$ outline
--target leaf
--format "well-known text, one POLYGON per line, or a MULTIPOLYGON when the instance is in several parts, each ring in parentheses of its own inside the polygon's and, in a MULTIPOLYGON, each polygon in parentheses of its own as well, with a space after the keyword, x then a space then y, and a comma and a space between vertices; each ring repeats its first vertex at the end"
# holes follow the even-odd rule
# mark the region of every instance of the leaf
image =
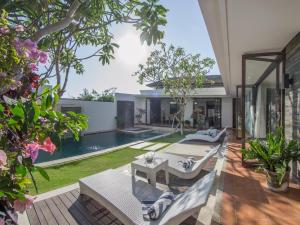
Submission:
POLYGON ((42 167, 36 166, 35 165, 35 169, 40 173, 40 175, 48 181, 50 181, 50 178, 47 173, 42 167))
POLYGON ((12 109, 12 113, 13 115, 22 119, 24 119, 24 109, 23 111, 22 107, 18 106, 16 106, 12 109))
POLYGON ((16 174, 22 176, 22 177, 26 176, 27 172, 26 167, 22 165, 20 165, 16 167, 16 174))
POLYGON ((52 101, 53 99, 51 95, 48 95, 46 101, 46 108, 48 109, 52 107, 52 101))
POLYGON ((4 107, 1 103, 0 105, 0 112, 3 112, 4 111, 4 107))

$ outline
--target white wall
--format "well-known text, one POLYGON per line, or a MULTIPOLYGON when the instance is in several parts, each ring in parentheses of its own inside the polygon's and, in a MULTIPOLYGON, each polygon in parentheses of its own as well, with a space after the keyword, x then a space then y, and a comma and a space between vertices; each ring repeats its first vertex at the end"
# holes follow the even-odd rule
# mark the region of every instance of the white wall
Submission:
POLYGON ((222 127, 232 127, 232 119, 233 115, 232 108, 232 98, 222 98, 222 104, 221 109, 222 107, 222 127))
POLYGON ((60 110, 62 106, 65 107, 81 107, 81 113, 87 115, 88 117, 88 129, 83 133, 92 133, 97 132, 110 131, 116 129, 116 123, 115 119, 116 115, 116 104, 113 102, 104 102, 90 101, 86 101, 71 99, 61 99, 59 102, 58 106, 58 110, 60 110))

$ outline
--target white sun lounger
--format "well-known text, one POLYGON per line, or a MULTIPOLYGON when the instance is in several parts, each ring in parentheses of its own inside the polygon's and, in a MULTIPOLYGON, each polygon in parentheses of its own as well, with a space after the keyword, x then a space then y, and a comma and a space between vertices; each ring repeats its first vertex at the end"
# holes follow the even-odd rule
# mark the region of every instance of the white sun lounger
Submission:
POLYGON ((201 140, 211 142, 217 142, 224 133, 226 133, 226 129, 228 128, 224 128, 223 130, 218 133, 219 134, 214 137, 213 137, 209 135, 198 133, 186 135, 185 139, 183 140, 201 140))
POLYGON ((162 157, 160 158, 168 159, 168 172, 180 178, 185 179, 192 179, 196 177, 205 166, 209 160, 210 159, 217 153, 220 148, 221 145, 218 145, 210 150, 202 159, 196 161, 194 165, 191 168, 187 169, 183 168, 182 164, 178 162, 181 161, 185 161, 186 159, 187 158, 178 155, 165 153, 161 153, 157 154, 157 157, 162 157))
POLYGON ((142 208, 143 206, 142 201, 156 201, 162 192, 159 190, 144 182, 140 181, 133 183, 131 177, 113 170, 109 170, 104 172, 84 178, 79 181, 80 189, 80 193, 88 196, 99 202, 102 206, 106 208, 123 223, 127 225, 175 225, 180 223, 197 212, 206 202, 210 193, 211 188, 213 184, 215 176, 215 171, 211 172, 198 181, 184 193, 176 196, 176 199, 166 212, 161 217, 159 220, 152 221, 144 220, 142 208))

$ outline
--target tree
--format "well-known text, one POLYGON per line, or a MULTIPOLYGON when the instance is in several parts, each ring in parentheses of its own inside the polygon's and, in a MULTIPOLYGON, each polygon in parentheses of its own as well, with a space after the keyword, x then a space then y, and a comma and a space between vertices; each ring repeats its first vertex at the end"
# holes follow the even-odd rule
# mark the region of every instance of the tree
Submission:
POLYGON ((165 94, 173 98, 179 106, 179 109, 175 117, 180 124, 181 134, 183 134, 184 116, 186 106, 189 96, 193 94, 197 88, 201 88, 205 79, 205 77, 212 68, 215 63, 213 59, 207 57, 202 59, 199 54, 194 55, 186 53, 183 48, 180 47, 176 48, 172 45, 166 48, 166 44, 162 43, 159 49, 152 52, 145 65, 139 65, 139 70, 133 75, 138 76, 140 85, 146 82, 153 82, 157 84, 155 88, 163 88, 165 94))
MULTIPOLYGON (((45 66, 45 71, 42 75, 44 80, 56 76, 56 84, 60 85, 59 96, 65 92, 71 69, 78 74, 83 74, 84 70, 83 61, 96 56, 102 64, 107 64, 114 58, 113 54, 118 45, 113 42, 114 37, 110 25, 122 23, 132 24, 138 29, 142 31, 141 36, 141 42, 146 41, 148 45, 155 43, 163 37, 163 33, 160 28, 166 24, 166 10, 162 5, 158 4, 158 0, 108 0, 104 1, 100 0, 75 0, 69 1, 59 0, 55 1, 41 0, 9 1, 5 0, 0 2, 0 9, 6 10, 9 14, 8 20, 13 24, 22 24, 26 27, 22 37, 29 38, 38 43, 40 49, 47 49, 50 54, 50 60, 49 65, 45 66), (78 51, 82 46, 95 46, 95 52, 85 56, 79 56, 78 51)), ((21 75, 16 75, 15 79, 20 81, 21 75)), ((6 91, 7 90, 0 90, 0 94, 6 91)))
POLYGON ((114 96, 116 88, 112 88, 104 90, 101 94, 99 93, 95 90, 93 89, 90 93, 87 88, 83 89, 83 93, 79 94, 79 97, 76 99, 82 100, 93 101, 110 102, 114 102, 114 96))
POLYGON ((0 90, 9 89, 0 96, 0 216, 0 224, 18 224, 16 212, 23 213, 26 209, 32 205, 34 199, 30 194, 28 190, 28 185, 33 184, 38 191, 34 176, 37 172, 47 180, 49 181, 49 177, 46 172, 40 167, 34 164, 40 151, 44 151, 50 154, 54 153, 62 137, 69 132, 73 134, 75 139, 79 141, 80 131, 87 128, 87 120, 86 116, 70 112, 63 113, 55 111, 55 106, 59 99, 57 92, 59 87, 57 86, 52 89, 45 88, 40 93, 39 88, 43 86, 44 82, 40 80, 40 76, 36 72, 38 65, 46 63, 46 56, 44 52, 39 49, 35 43, 28 39, 22 39, 23 26, 19 24, 18 26, 12 26, 7 19, 7 13, 1 12, 0 18, 0 90), (15 74, 22 75, 19 81, 13 80, 15 74))

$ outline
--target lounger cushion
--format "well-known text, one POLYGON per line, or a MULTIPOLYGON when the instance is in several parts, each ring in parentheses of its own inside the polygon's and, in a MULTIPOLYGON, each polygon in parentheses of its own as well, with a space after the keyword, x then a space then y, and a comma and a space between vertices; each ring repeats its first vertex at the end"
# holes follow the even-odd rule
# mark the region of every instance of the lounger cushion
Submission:
MULTIPOLYGON (((166 191, 160 196, 158 200, 148 207, 146 205, 147 209, 145 214, 144 212, 144 218, 148 219, 155 220, 159 219, 161 216, 168 208, 172 203, 175 197, 174 193, 170 191, 166 191)), ((143 211, 145 212, 144 208, 143 211)))
POLYGON ((188 158, 188 159, 181 161, 183 160, 178 161, 179 164, 183 166, 182 167, 185 169, 189 169, 192 168, 195 163, 195 160, 188 158))
POLYGON ((213 129, 209 130, 209 135, 214 138, 215 137, 216 137, 219 131, 216 129, 213 129))

